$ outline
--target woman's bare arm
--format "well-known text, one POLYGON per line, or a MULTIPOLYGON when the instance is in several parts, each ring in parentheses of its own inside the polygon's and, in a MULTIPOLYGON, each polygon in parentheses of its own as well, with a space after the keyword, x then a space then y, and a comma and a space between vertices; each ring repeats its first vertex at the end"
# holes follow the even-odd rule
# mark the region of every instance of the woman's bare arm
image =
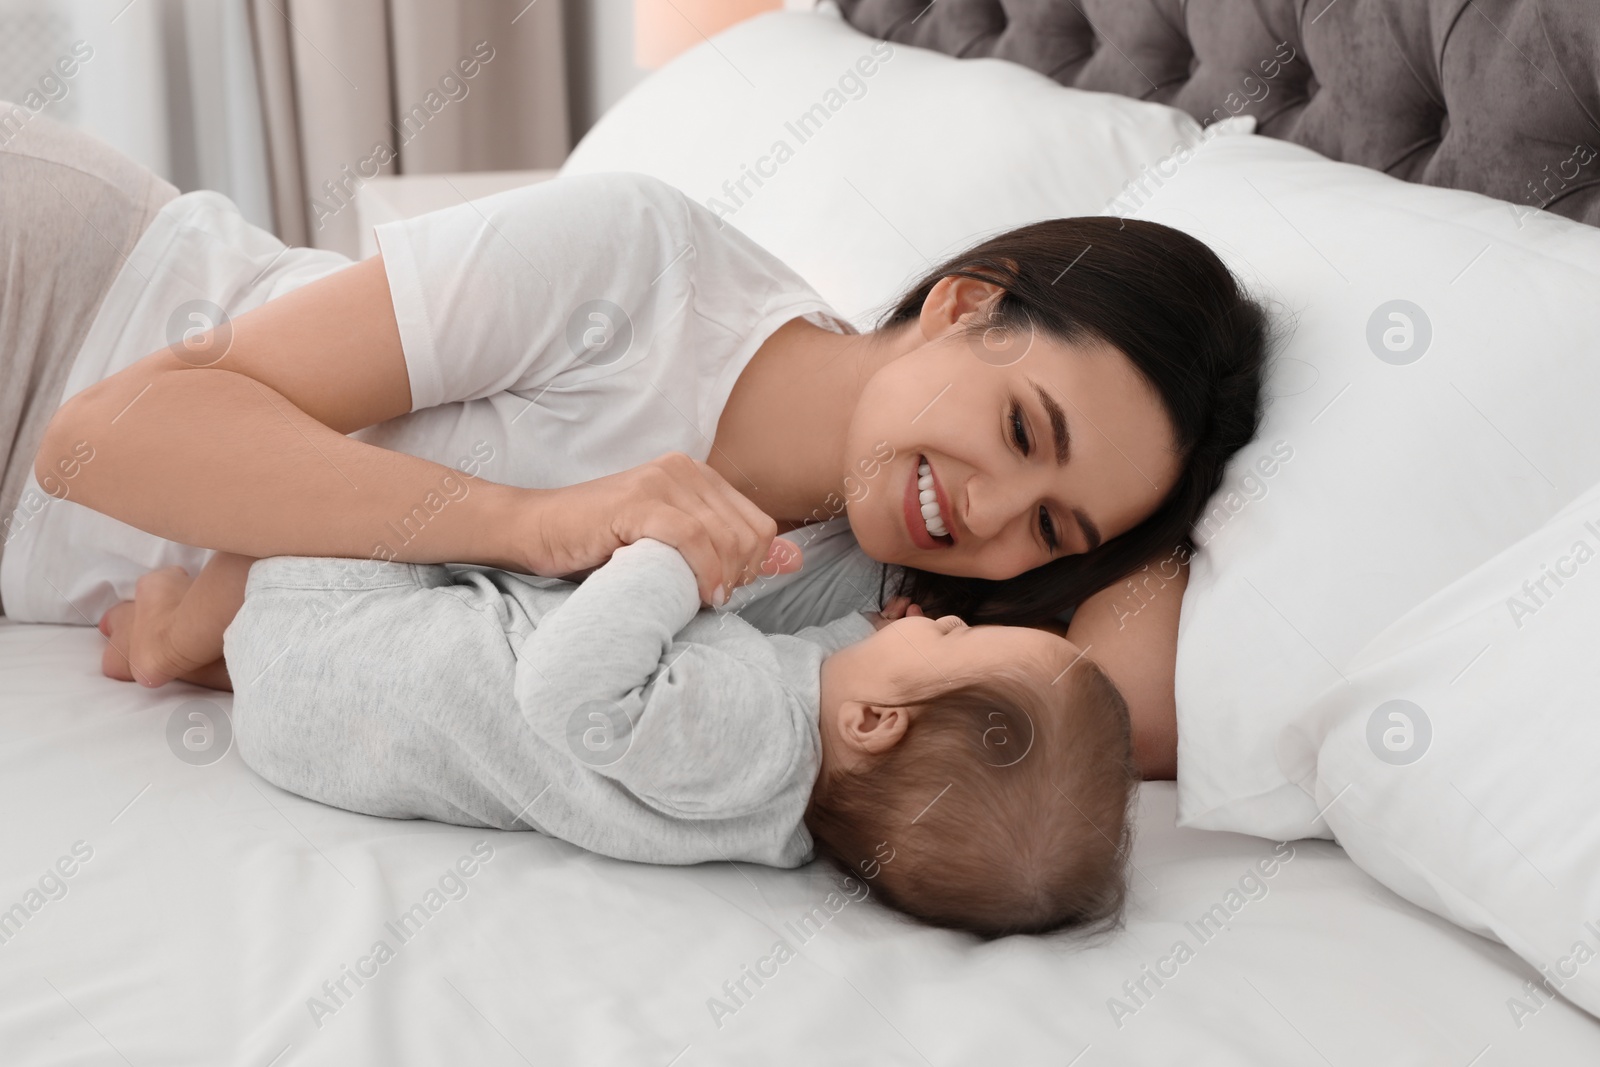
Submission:
POLYGON ((696 573, 704 603, 721 604, 733 589, 757 576, 799 569, 799 554, 783 555, 774 523, 708 465, 678 452, 575 486, 530 490, 466 477, 455 469, 344 436, 412 410, 409 379, 381 254, 289 292, 233 319, 225 355, 197 354, 163 349, 67 399, 48 426, 34 466, 43 486, 61 483, 48 475, 64 462, 78 471, 70 485, 74 501, 168 540, 245 556, 303 555, 482 564, 557 578, 601 565, 619 545, 650 536, 679 548, 696 573), (409 537, 395 549, 391 527, 409 519, 409 537), (73 461, 82 442, 93 447, 93 464, 73 461), (447 498, 444 508, 424 504, 447 498))
POLYGON ((1177 773, 1177 731, 1174 682, 1179 612, 1188 577, 1187 555, 1180 553, 1151 560, 1145 569, 1087 599, 1074 613, 1066 635, 1107 673, 1127 701, 1132 722, 1134 759, 1146 779, 1174 779, 1177 773))
POLYGON ((512 490, 413 456, 368 445, 344 435, 411 410, 409 381, 381 256, 374 256, 268 302, 233 320, 226 355, 203 368, 165 348, 69 398, 49 424, 34 467, 47 472, 81 440, 93 445, 95 458, 72 482, 73 500, 142 529, 181 543, 252 556, 287 554, 368 557, 385 537, 385 525, 411 514, 448 476, 467 483, 470 491, 432 516, 394 558, 415 562, 469 562, 523 569, 527 556, 517 551, 512 490))

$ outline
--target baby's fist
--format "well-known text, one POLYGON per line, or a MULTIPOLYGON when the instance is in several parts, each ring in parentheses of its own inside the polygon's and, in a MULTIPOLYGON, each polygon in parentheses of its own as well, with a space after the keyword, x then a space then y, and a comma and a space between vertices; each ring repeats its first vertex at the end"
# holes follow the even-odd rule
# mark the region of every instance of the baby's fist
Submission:
POLYGON ((920 615, 924 614, 919 606, 913 603, 908 596, 897 596, 890 599, 883 609, 883 617, 890 622, 911 615, 920 615))

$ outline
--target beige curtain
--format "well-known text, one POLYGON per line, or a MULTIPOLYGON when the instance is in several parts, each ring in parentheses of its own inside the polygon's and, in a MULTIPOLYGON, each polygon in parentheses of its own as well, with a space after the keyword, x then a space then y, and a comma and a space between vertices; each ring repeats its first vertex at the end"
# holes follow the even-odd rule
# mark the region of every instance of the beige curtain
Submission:
POLYGON ((249 1, 267 142, 275 230, 286 243, 334 249, 355 257, 359 241, 353 199, 360 186, 375 175, 558 167, 570 149, 561 0, 253 0, 249 1))

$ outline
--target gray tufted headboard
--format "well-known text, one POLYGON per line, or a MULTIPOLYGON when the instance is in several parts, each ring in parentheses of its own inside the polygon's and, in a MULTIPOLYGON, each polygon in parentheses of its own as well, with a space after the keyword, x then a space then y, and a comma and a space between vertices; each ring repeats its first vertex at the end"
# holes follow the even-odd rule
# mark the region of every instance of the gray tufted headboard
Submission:
POLYGON ((1410 181, 1471 190, 1600 226, 1600 0, 901 0, 837 0, 847 21, 869 35, 963 57, 998 57, 1026 65, 1067 86, 1122 94, 1182 108, 1203 124, 1237 113, 1256 116, 1258 133, 1302 144, 1336 160, 1364 165, 1410 181))

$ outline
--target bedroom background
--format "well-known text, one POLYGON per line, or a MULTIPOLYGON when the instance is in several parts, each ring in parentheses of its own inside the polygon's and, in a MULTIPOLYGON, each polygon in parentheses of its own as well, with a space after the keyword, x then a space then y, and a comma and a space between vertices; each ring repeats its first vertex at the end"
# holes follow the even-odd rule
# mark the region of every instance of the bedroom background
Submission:
MULTIPOLYGON (((187 192, 205 187, 228 195, 248 219, 290 242, 358 254, 356 212, 342 210, 344 192, 323 183, 352 184, 349 175, 556 169, 594 121, 650 71, 697 36, 689 20, 710 32, 743 15, 782 6, 782 0, 724 4, 687 0, 361 0, 336 4, 303 0, 6 0, 0 3, 0 99, 18 101, 31 91, 42 94, 51 117, 95 134, 187 192), (642 17, 646 35, 636 41, 635 24, 642 17), (69 76, 56 70, 63 59, 73 68, 69 76), (487 41, 488 62, 473 47, 487 41), (320 217, 312 199, 330 209, 320 217)), ((811 0, 787 0, 792 8, 811 7, 811 0)))

